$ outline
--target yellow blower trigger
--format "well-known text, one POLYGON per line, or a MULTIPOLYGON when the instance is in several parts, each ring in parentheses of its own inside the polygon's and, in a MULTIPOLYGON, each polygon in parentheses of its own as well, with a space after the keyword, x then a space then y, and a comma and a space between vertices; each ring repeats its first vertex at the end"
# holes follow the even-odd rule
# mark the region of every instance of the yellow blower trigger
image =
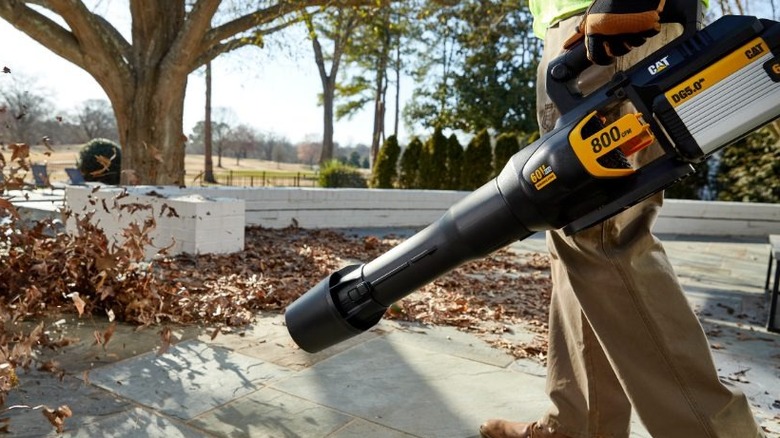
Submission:
POLYGON ((592 135, 588 135, 585 131, 593 131, 588 126, 601 121, 598 113, 594 111, 580 121, 574 128, 569 136, 569 142, 578 159, 588 172, 595 177, 608 178, 628 176, 636 171, 631 168, 612 168, 603 166, 598 159, 619 148, 626 157, 648 146, 654 142, 655 138, 648 125, 642 121, 641 114, 631 113, 602 128, 592 135))

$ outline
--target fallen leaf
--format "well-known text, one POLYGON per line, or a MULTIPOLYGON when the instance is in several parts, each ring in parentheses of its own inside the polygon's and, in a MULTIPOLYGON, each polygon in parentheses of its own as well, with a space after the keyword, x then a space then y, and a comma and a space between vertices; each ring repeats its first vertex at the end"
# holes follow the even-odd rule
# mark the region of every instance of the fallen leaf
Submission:
POLYGON ((168 327, 164 327, 160 332, 161 344, 157 351, 157 355, 162 355, 167 353, 171 345, 172 335, 172 330, 168 327))
POLYGON ((74 292, 69 295, 73 302, 78 312, 78 316, 82 316, 84 312, 86 304, 80 297, 78 292, 74 292))
POLYGON ((72 412, 67 405, 63 405, 54 410, 44 406, 42 410, 43 414, 55 428, 58 434, 64 432, 64 420, 72 416, 72 412))
POLYGON ((112 322, 107 328, 105 332, 103 334, 103 345, 104 349, 110 341, 113 336, 115 332, 116 326, 116 322, 112 322))

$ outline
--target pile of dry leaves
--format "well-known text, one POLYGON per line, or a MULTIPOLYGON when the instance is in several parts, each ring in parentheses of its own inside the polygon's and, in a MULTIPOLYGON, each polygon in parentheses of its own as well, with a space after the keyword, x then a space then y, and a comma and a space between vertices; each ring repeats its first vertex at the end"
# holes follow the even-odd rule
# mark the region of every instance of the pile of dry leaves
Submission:
MULTIPOLYGON (((140 325, 197 324, 220 328, 247 325, 259 312, 282 312, 294 300, 327 275, 348 263, 372 260, 400 242, 398 237, 352 236, 331 230, 279 229, 247 228, 245 238, 245 250, 236 254, 165 257, 159 254, 153 261, 144 261, 144 246, 150 242, 149 233, 155 226, 154 218, 125 230, 126 242, 120 246, 111 243, 100 229, 93 225, 89 214, 63 219, 75 222, 77 233, 64 233, 60 221, 24 222, 10 202, 0 198, 0 329, 0 406, 6 393, 18 383, 15 369, 46 365, 33 363, 34 350, 42 346, 61 347, 66 340, 47 339, 42 323, 29 333, 10 332, 11 323, 69 312, 97 316, 140 325)), ((438 325, 449 325, 484 336, 487 341, 518 357, 533 357, 543 360, 546 352, 547 306, 550 292, 549 265, 546 257, 536 254, 517 255, 507 250, 501 250, 486 258, 463 265, 392 306, 387 313, 388 318, 438 325), (537 334, 522 344, 504 336, 518 326, 537 334)), ((59 430, 68 411, 63 405, 61 415, 46 415, 59 430)), ((115 204, 98 208, 140 208, 115 204)))
MULTIPOLYGON (((370 261, 401 241, 398 237, 356 237, 329 230, 247 228, 244 252, 226 255, 159 257, 150 262, 143 261, 143 247, 154 224, 153 220, 125 231, 126 243, 121 246, 111 244, 101 230, 92 225, 88 214, 77 220, 78 233, 51 232, 53 224, 41 221, 29 227, 17 217, 12 206, 0 204, 9 213, 0 228, 0 252, 4 261, 0 267, 0 317, 5 321, 16 321, 68 310, 144 325, 165 323, 239 326, 249 323, 255 314, 262 311, 282 312, 286 306, 332 271, 354 260, 370 261)), ((387 317, 431 324, 444 324, 479 333, 502 333, 518 323, 544 334, 550 287, 546 257, 532 254, 521 257, 505 249, 486 258, 466 264, 392 306, 387 317)), ((544 355, 543 335, 532 345, 510 347, 515 356, 544 355)))

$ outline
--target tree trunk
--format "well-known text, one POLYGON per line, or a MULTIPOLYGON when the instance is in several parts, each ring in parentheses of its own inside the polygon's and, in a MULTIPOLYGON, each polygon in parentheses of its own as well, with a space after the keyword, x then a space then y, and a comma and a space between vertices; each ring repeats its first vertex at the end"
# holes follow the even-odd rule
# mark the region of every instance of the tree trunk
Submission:
POLYGON ((331 77, 327 80, 323 80, 323 116, 324 122, 323 127, 324 131, 323 135, 322 148, 319 163, 323 164, 332 159, 333 159, 334 145, 333 139, 334 131, 334 98, 335 84, 331 77))
POLYGON ((121 182, 125 184, 184 185, 184 159, 185 153, 183 127, 183 111, 186 82, 186 74, 176 80, 163 82, 151 81, 138 86, 130 104, 119 107, 114 103, 121 144, 123 145, 121 182), (130 112, 124 113, 120 108, 129 108, 130 112))
POLYGON ((396 44, 396 53, 395 74, 396 78, 395 91, 395 100, 394 123, 394 128, 393 135, 397 138, 399 130, 400 107, 401 75, 401 56, 400 35, 396 44))
POLYGON ((374 111, 374 121, 370 154, 372 166, 378 154, 384 133, 385 127, 384 121, 385 117, 385 98, 387 66, 387 48, 384 49, 376 71, 375 86, 374 111))
POLYGON ((151 2, 130 1, 130 8, 133 18, 131 30, 133 44, 126 53, 133 67, 130 71, 131 83, 122 84, 121 100, 111 95, 112 87, 103 87, 108 93, 116 114, 120 140, 123 150, 121 183, 128 184, 184 185, 184 173, 185 137, 183 133, 183 110, 189 65, 183 65, 169 55, 176 54, 172 49, 185 22, 185 9, 183 3, 171 5, 163 11, 160 4, 151 2))
POLYGON ((212 94, 212 77, 211 62, 206 62, 206 95, 204 131, 204 174, 203 181, 207 183, 216 183, 213 171, 213 164, 212 153, 213 147, 212 124, 211 116, 212 114, 211 98, 212 94))
MULTIPOLYGON (((376 93, 374 105, 374 120, 372 138, 372 142, 370 152, 370 159, 372 168, 379 151, 384 131, 385 104, 380 90, 376 90, 376 93)), ((376 72, 378 76, 381 72, 376 72)))

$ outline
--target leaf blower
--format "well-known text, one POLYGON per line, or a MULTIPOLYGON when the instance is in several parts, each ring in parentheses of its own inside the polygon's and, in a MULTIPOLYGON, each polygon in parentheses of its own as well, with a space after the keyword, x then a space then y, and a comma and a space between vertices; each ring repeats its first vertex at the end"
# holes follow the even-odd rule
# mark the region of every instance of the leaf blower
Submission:
POLYGON ((512 156, 499 175, 448 209, 441 218, 376 259, 365 264, 348 266, 328 276, 290 305, 285 312, 286 325, 293 340, 305 351, 317 352, 363 332, 376 325, 390 305, 465 262, 485 256, 509 244, 541 231, 562 228, 568 235, 603 221, 694 172, 694 166, 725 146, 780 116, 780 23, 748 16, 725 16, 699 31, 700 1, 668 1, 661 21, 683 24, 683 34, 630 69, 616 74, 608 83, 585 96, 577 89, 577 77, 591 65, 582 43, 552 61, 547 72, 547 92, 562 114, 554 130, 512 156), (664 152, 660 157, 636 169, 624 157, 649 146, 657 141, 664 152), (637 110, 610 122, 606 116, 628 101, 637 110))

